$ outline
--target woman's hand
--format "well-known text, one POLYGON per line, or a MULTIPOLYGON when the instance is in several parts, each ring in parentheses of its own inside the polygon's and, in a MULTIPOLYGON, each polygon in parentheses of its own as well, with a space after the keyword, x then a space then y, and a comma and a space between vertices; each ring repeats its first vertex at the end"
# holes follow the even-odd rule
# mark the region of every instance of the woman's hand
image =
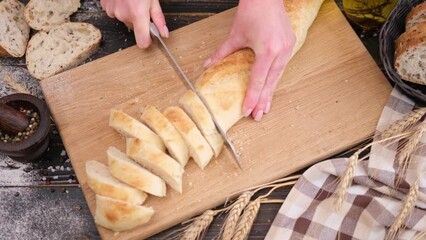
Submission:
POLYGON ((137 44, 140 48, 148 48, 152 42, 149 29, 150 20, 152 20, 158 29, 162 37, 167 38, 169 35, 169 31, 166 25, 165 19, 160 5, 159 0, 101 0, 101 5, 109 17, 116 18, 124 23, 129 28, 134 30, 137 44))
POLYGON ((229 37, 221 47, 208 59, 204 62, 204 67, 209 67, 230 54, 242 48, 249 47, 255 52, 256 58, 250 74, 250 79, 243 107, 243 112, 245 117, 252 115, 256 121, 260 120, 264 114, 270 111, 273 94, 285 68, 290 58, 296 40, 288 17, 284 9, 283 0, 240 0, 237 11, 229 37))

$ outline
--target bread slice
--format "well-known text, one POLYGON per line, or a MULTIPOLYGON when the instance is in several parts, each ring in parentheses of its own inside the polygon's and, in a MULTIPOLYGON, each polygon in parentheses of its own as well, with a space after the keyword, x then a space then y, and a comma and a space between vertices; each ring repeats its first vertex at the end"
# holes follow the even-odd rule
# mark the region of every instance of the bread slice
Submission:
POLYGON ((200 99, 193 91, 189 90, 179 99, 179 102, 185 111, 191 118, 204 136, 207 141, 213 150, 216 158, 218 157, 222 149, 224 142, 223 138, 218 131, 208 111, 200 99))
POLYGON ((121 134, 127 137, 138 138, 162 151, 165 151, 165 146, 163 142, 159 136, 152 131, 145 125, 139 121, 123 112, 119 110, 112 109, 110 112, 109 126, 113 128, 121 134))
POLYGON ((101 226, 114 231, 123 231, 132 229, 135 227, 149 222, 155 211, 152 207, 148 207, 137 205, 135 204, 97 195, 96 196, 95 223, 101 226))
POLYGON ((123 153, 114 147, 110 147, 107 151, 108 161, 108 168, 111 175, 129 185, 143 191, 156 196, 160 197, 164 197, 166 194, 166 185, 164 181, 160 178, 141 166, 130 159, 123 153))
POLYGON ((398 73, 402 79, 415 83, 419 84, 426 85, 426 22, 422 22, 415 25, 408 29, 397 39, 395 49, 395 67, 398 73))
POLYGON ((40 31, 37 33, 30 39, 26 53, 26 62, 29 73, 34 77, 41 80, 76 66, 80 64, 98 49, 101 41, 101 31, 89 23, 69 22, 70 23, 65 23, 52 29, 48 32, 40 31))
POLYGON ((189 158, 189 152, 185 142, 178 132, 170 122, 159 110, 152 106, 147 105, 145 108, 141 117, 141 120, 146 124, 154 131, 158 134, 166 146, 170 155, 180 163, 184 168, 189 158))
POLYGON ((66 22, 69 22, 70 15, 77 11, 80 6, 80 0, 30 0, 25 8, 25 19, 30 27, 36 30, 48 31, 66 22))
POLYGON ((25 6, 17 0, 2 0, 0 3, 0 56, 22 57, 25 53, 27 45, 29 38, 30 29, 24 18, 24 10, 25 6))
POLYGON ((95 160, 87 161, 85 166, 88 186, 97 194, 104 196, 140 205, 144 202, 147 197, 147 194, 124 183, 113 177, 110 173, 107 167, 103 164, 95 160))
POLYGON ((204 169, 212 158, 213 157, 213 153, 212 149, 195 124, 185 112, 181 108, 172 106, 165 109, 164 114, 175 127, 184 139, 188 146, 190 155, 201 169, 204 169))
POLYGON ((175 190, 180 193, 182 193, 182 179, 184 171, 183 167, 179 163, 169 156, 163 152, 149 145, 144 143, 142 140, 134 138, 126 138, 126 154, 131 158, 160 177, 170 186, 175 190))
POLYGON ((426 2, 422 2, 424 3, 419 4, 411 10, 408 14, 406 18, 406 29, 410 28, 418 23, 425 22, 426 22, 426 2))

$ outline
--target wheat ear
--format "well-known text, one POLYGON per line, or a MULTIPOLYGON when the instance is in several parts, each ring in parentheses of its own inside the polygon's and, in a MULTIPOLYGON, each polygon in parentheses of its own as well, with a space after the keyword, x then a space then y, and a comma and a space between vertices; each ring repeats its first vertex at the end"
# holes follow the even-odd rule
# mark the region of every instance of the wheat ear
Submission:
POLYGON ((418 108, 405 115, 403 118, 397 121, 392 124, 382 133, 381 138, 384 139, 401 133, 409 127, 413 125, 419 121, 426 113, 426 108, 418 108))
POLYGON ((5 74, 3 79, 6 84, 11 88, 17 92, 20 93, 31 94, 29 90, 23 85, 20 84, 12 78, 9 74, 5 74))
POLYGON ((353 178, 354 173, 359 160, 359 154, 360 153, 356 152, 348 159, 348 166, 343 174, 340 179, 336 190, 335 209, 337 211, 341 210, 342 205, 347 193, 347 189, 351 186, 353 178))
POLYGON ((243 214, 238 222, 231 240, 243 240, 247 239, 251 229, 260 207, 260 197, 255 200, 250 202, 244 210, 243 214))
POLYGON ((213 220, 215 215, 216 215, 216 212, 212 210, 207 210, 201 215, 193 220, 193 222, 185 230, 182 235, 181 239, 186 240, 196 240, 201 239, 203 238, 206 231, 210 225, 213 220))
POLYGON ((220 239, 225 240, 230 240, 232 237, 239 218, 243 210, 247 205, 250 201, 251 198, 253 194, 254 193, 249 191, 241 194, 238 198, 233 204, 231 209, 230 210, 228 215, 225 220, 221 230, 221 235, 220 239))
POLYGON ((409 138, 407 142, 401 149, 399 154, 397 158, 397 161, 400 167, 400 171, 403 176, 408 168, 410 156, 412 155, 419 143, 421 138, 426 131, 426 122, 422 122, 416 129, 413 135, 409 138))
POLYGON ((419 179, 421 178, 417 178, 417 179, 411 187, 405 199, 404 199, 402 208, 395 220, 391 226, 388 232, 386 239, 390 240, 395 238, 403 227, 407 219, 413 211, 414 208, 416 203, 419 190, 419 179))

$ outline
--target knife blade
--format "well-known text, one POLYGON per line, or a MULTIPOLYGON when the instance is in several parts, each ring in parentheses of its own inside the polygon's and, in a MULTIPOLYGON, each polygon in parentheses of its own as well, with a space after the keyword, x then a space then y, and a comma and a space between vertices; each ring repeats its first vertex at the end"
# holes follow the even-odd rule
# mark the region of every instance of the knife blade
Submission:
POLYGON ((215 126, 224 140, 225 144, 230 148, 234 158, 239 168, 242 169, 239 155, 236 150, 236 149, 227 135, 225 131, 221 128, 211 110, 206 100, 198 91, 186 75, 170 51, 160 35, 158 30, 154 23, 150 21, 150 32, 154 37, 158 39, 168 56, 178 70, 181 75, 190 89, 199 97, 203 104, 206 108, 215 126))

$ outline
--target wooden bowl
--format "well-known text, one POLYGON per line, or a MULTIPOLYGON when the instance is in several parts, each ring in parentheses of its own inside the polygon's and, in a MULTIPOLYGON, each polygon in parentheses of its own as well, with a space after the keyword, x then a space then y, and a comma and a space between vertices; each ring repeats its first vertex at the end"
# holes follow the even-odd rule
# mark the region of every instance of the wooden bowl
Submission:
POLYGON ((19 110, 20 106, 26 109, 31 109, 37 112, 40 117, 40 122, 36 131, 25 140, 21 142, 9 143, 0 142, 0 152, 7 155, 14 160, 24 163, 32 162, 38 160, 48 147, 49 143, 50 115, 47 106, 43 101, 32 95, 19 93, 10 95, 0 98, 0 102, 19 110))

